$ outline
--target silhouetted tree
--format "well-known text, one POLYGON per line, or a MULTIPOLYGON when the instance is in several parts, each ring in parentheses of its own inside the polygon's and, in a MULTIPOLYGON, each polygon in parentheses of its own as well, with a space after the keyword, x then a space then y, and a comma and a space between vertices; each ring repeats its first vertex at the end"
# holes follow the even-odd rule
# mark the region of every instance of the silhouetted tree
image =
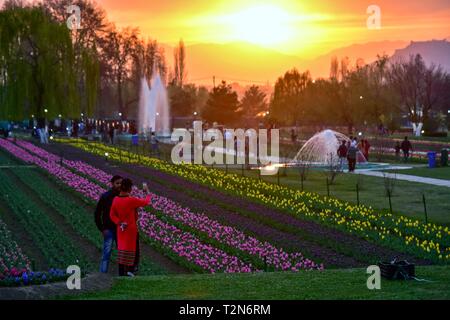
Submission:
POLYGON ((311 81, 311 77, 309 71, 300 74, 295 68, 293 70, 286 72, 284 76, 279 78, 276 82, 272 99, 270 105, 270 112, 271 118, 283 124, 293 124, 297 122, 302 114, 302 108, 304 107, 303 98, 303 93, 307 86, 311 81))
POLYGON ((128 82, 131 78, 131 66, 138 47, 138 29, 125 28, 121 30, 112 27, 107 33, 103 40, 104 58, 111 67, 111 75, 115 82, 118 100, 118 109, 123 118, 127 118, 128 112, 125 99, 125 89, 128 84, 128 82))
POLYGON ((220 85, 215 87, 210 94, 208 100, 204 109, 202 112, 202 116, 206 121, 211 122, 215 122, 227 124, 232 124, 239 118, 239 113, 237 112, 239 104, 237 92, 233 91, 231 86, 227 85, 224 80, 220 85))
POLYGON ((330 79, 338 79, 339 68, 339 64, 338 60, 336 56, 335 56, 331 58, 330 75, 330 79))
POLYGON ((175 48, 174 53, 174 77, 173 81, 177 86, 182 87, 185 82, 187 76, 186 65, 186 53, 185 46, 183 40, 180 40, 177 48, 175 48))
POLYGON ((194 112, 195 108, 196 96, 197 90, 194 84, 181 87, 174 84, 170 84, 168 88, 169 95, 172 115, 178 117, 183 117, 192 116, 194 112))
POLYGON ((268 105, 266 99, 266 94, 260 90, 258 86, 253 85, 245 92, 244 96, 241 101, 241 105, 242 111, 245 116, 249 118, 255 118, 258 114, 262 112, 267 111, 268 105))
POLYGON ((441 67, 437 67, 433 64, 427 67, 420 54, 413 56, 412 54, 407 62, 403 61, 393 63, 391 67, 390 78, 389 76, 390 83, 401 99, 401 106, 408 115, 411 122, 416 123, 424 122, 425 130, 432 111, 436 111, 442 108, 447 103, 445 99, 446 83, 447 74, 443 71, 441 67))
POLYGON ((350 69, 350 61, 348 57, 344 57, 341 61, 340 73, 342 81, 346 77, 350 69))

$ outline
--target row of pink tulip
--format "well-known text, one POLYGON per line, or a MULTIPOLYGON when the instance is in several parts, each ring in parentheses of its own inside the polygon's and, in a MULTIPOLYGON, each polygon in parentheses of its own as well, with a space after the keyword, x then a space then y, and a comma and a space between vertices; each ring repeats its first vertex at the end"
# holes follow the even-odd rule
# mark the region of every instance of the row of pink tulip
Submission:
MULTIPOLYGON (((154 216, 148 215, 146 218, 146 223, 141 225, 144 232, 153 241, 166 250, 170 251, 209 272, 248 272, 257 271, 252 265, 245 263, 236 257, 229 255, 223 251, 202 242, 191 234, 182 231, 173 226, 168 225, 154 216)), ((16 157, 28 163, 36 165, 62 181, 67 185, 92 200, 97 200, 100 196, 106 190, 85 178, 81 177, 77 175, 53 161, 46 161, 36 156, 32 155, 23 149, 4 139, 0 139, 0 147, 8 151, 16 157)))
MULTIPOLYGON (((281 249, 277 248, 269 243, 260 241, 258 239, 246 235, 237 229, 232 227, 223 225, 203 214, 195 213, 188 208, 184 208, 168 198, 152 194, 152 204, 153 208, 181 223, 199 231, 218 242, 239 250, 264 261, 267 266, 275 270, 288 271, 297 271, 305 269, 323 269, 323 265, 318 265, 298 252, 292 253, 288 253, 281 249)), ((105 172, 80 161, 65 161, 64 164, 103 184, 107 184, 110 180, 111 176, 105 172)), ((42 156, 47 159, 58 159, 54 155, 27 142, 22 142, 21 145, 36 154, 42 156)))
POLYGON ((31 270, 31 264, 29 259, 23 252, 20 247, 14 239, 13 235, 4 222, 0 219, 0 281, 2 274, 7 274, 11 268, 23 268, 26 270, 31 270))
MULTIPOLYGON (((81 161, 76 161, 68 160, 63 158, 63 164, 69 168, 73 169, 84 175, 90 176, 91 175, 95 175, 95 177, 100 178, 103 184, 108 184, 111 178, 110 176, 103 171, 96 168, 88 165, 81 161)), ((28 141, 20 140, 16 140, 17 145, 36 155, 44 160, 51 162, 61 163, 61 158, 56 155, 36 146, 28 141)))

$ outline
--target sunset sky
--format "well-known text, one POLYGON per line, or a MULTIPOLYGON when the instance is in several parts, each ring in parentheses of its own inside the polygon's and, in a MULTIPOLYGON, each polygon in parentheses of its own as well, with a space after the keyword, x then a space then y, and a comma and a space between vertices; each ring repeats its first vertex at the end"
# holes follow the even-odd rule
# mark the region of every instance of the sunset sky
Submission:
POLYGON ((173 48, 182 37, 187 46, 187 65, 189 81, 211 84, 213 76, 222 79, 247 83, 272 83, 287 70, 295 67, 301 70, 309 70, 314 77, 325 77, 329 75, 330 58, 334 56, 349 57, 353 64, 359 58, 370 64, 378 54, 394 54, 395 50, 404 48, 412 41, 420 41, 450 39, 450 0, 294 0, 166 0, 162 1, 148 0, 96 0, 106 11, 110 22, 115 22, 118 28, 129 26, 139 27, 142 37, 155 39, 164 47, 169 67, 173 61, 173 48), (381 10, 381 29, 367 29, 367 8, 371 5, 377 5, 381 10))
POLYGON ((338 47, 356 43, 383 40, 417 40, 442 39, 450 36, 450 0, 435 0, 431 1, 415 0, 380 0, 372 1, 350 0, 331 1, 319 0, 312 1, 286 0, 263 1, 259 0, 170 0, 166 1, 132 0, 97 0, 107 10, 110 20, 116 22, 118 26, 132 25, 139 26, 143 34, 159 40, 164 43, 173 44, 182 37, 187 44, 200 43, 223 43, 241 41, 248 42, 305 58, 311 58, 338 47), (381 30, 369 30, 365 24, 369 15, 365 12, 370 4, 377 4, 381 9, 381 30))

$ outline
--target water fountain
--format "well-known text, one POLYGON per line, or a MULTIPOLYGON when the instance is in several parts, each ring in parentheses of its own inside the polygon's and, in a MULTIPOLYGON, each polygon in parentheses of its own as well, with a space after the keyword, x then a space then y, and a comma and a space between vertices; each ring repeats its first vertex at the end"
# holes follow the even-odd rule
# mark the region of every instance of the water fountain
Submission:
POLYGON ((151 89, 149 88, 147 79, 144 76, 141 80, 141 86, 139 104, 139 131, 145 134, 151 132, 155 132, 158 137, 170 137, 171 133, 170 122, 170 107, 169 105, 167 91, 159 73, 156 73, 153 77, 151 83, 151 89))
POLYGON ((140 94, 139 101, 139 110, 138 127, 140 132, 146 134, 155 127, 155 121, 154 123, 155 118, 154 113, 155 115, 155 110, 151 110, 152 106, 149 105, 150 97, 150 91, 146 77, 142 77, 141 82, 140 94))
MULTIPOLYGON (((350 142, 349 138, 343 134, 332 130, 325 130, 316 134, 306 142, 295 157, 291 162, 292 164, 304 162, 310 163, 311 165, 318 166, 328 165, 331 162, 338 162, 337 150, 343 141, 350 142)), ((367 162, 360 151, 358 154, 358 162, 363 164, 367 162)))

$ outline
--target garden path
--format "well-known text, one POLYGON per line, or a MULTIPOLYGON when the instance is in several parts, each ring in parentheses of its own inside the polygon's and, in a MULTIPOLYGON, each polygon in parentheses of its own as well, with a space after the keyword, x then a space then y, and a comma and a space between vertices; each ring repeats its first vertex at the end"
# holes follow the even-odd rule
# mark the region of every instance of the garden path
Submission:
POLYGON ((382 177, 386 176, 389 178, 419 183, 430 184, 430 185, 446 187, 450 188, 450 180, 437 179, 403 174, 396 174, 377 171, 361 170, 356 170, 356 174, 360 174, 370 176, 378 177, 382 177))

